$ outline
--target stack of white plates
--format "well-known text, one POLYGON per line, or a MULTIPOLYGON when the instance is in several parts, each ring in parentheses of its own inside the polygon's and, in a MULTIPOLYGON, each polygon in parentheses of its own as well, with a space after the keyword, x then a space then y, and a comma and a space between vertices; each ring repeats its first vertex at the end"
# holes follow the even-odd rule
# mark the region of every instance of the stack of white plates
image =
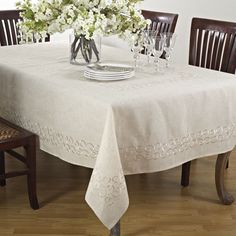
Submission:
POLYGON ((121 64, 111 63, 100 63, 98 64, 91 64, 87 66, 84 72, 84 76, 89 79, 93 80, 104 81, 108 81, 123 80, 128 79, 134 76, 135 75, 134 68, 130 66, 121 64))

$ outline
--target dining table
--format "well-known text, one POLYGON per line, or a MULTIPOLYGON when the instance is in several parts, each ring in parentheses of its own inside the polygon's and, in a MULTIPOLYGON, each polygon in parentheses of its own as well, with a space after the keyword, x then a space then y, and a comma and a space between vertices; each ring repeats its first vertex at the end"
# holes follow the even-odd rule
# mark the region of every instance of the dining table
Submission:
MULTIPOLYGON (((103 224, 111 231, 111 235, 119 235, 119 221, 129 206, 129 199, 125 176, 133 174, 148 173, 166 170, 175 167, 192 160, 212 155, 229 153, 234 147, 236 143, 236 75, 211 70, 194 66, 173 64, 161 72, 157 72, 149 65, 145 69, 139 68, 135 71, 135 76, 128 79, 113 81, 100 81, 88 79, 84 77, 85 66, 73 65, 69 63, 69 44, 53 42, 49 43, 27 44, 4 47, 0 47, 0 116, 39 135, 41 149, 69 163, 93 169, 86 193, 85 200, 103 224)), ((132 65, 133 57, 131 51, 108 46, 102 45, 101 61, 132 65)), ((221 173, 218 185, 224 199, 230 196, 224 188, 221 173)))

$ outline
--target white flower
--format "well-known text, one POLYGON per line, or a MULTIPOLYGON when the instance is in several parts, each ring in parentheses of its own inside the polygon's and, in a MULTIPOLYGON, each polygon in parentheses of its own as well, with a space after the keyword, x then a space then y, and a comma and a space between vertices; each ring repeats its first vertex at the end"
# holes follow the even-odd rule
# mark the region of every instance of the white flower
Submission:
POLYGON ((118 34, 121 38, 129 38, 134 35, 139 33, 143 29, 145 28, 148 22, 143 17, 137 8, 137 4, 142 0, 72 0, 68 1, 60 0, 40 0, 35 4, 31 4, 30 0, 21 0, 21 4, 17 7, 24 10, 21 14, 24 20, 20 28, 21 32, 30 37, 34 31, 38 35, 44 36, 46 32, 50 34, 58 32, 62 32, 70 28, 72 28, 77 35, 84 35, 87 39, 94 37, 95 34, 104 35, 118 34))
POLYGON ((108 6, 112 4, 113 1, 111 0, 105 0, 106 5, 108 5, 108 6))
POLYGON ((35 15, 35 20, 36 22, 45 20, 46 19, 46 15, 41 12, 37 12, 35 15))

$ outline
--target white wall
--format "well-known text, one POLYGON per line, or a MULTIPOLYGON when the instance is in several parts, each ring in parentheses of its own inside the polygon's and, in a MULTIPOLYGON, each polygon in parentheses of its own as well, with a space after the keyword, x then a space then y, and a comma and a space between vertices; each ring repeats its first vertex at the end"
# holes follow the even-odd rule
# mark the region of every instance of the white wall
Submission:
MULTIPOLYGON (((19 0, 0 0, 0 10, 6 10, 15 9, 15 3, 21 1, 19 0)), ((30 0, 33 2, 37 2, 37 0, 30 0)))
MULTIPOLYGON (((192 17, 196 16, 200 17, 209 18, 215 18, 215 19, 232 21, 236 22, 236 0, 144 0, 141 6, 143 9, 160 11, 165 12, 169 12, 178 13, 179 17, 176 28, 176 32, 178 36, 175 49, 174 58, 175 61, 181 63, 187 63, 188 59, 188 54, 189 34, 191 21, 192 17)), ((0 0, 0 10, 9 9, 14 9, 15 4, 16 0, 0 0)), ((120 42, 116 40, 111 39, 107 41, 111 44, 120 44, 120 42)))
POLYGON ((15 2, 17 1, 13 0, 0 0, 0 10, 13 9, 15 8, 15 2))

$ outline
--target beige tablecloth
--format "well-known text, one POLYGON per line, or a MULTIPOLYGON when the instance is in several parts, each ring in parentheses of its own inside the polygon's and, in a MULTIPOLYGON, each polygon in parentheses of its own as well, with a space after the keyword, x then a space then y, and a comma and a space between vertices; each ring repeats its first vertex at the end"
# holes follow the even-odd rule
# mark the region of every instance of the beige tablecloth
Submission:
MULTIPOLYGON (((66 45, 45 43, 19 46, 5 47, 0 47, 0 115, 11 121, 36 133, 40 136, 41 148, 45 151, 55 155, 68 162, 94 168, 86 195, 86 200, 102 222, 110 229, 115 224, 128 208, 129 200, 124 175, 159 171, 174 167, 193 159, 232 150, 236 142, 236 77, 232 75, 190 66, 173 68, 168 70, 163 74, 154 74, 150 72, 136 73, 135 77, 126 81, 108 82, 100 82, 90 81, 83 78, 83 67, 70 65, 67 58, 69 49, 66 45)), ((127 52, 113 48, 103 47, 103 59, 114 60, 131 60, 132 56, 127 52)))

